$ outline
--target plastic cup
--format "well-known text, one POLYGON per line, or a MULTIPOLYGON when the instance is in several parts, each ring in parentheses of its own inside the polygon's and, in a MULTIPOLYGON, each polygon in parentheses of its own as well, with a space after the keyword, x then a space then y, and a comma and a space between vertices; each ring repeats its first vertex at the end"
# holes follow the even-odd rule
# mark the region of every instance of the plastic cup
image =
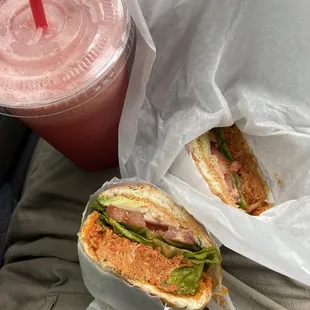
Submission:
POLYGON ((76 164, 88 170, 100 170, 118 165, 118 127, 128 84, 128 75, 127 62, 133 42, 133 28, 127 8, 122 0, 44 0, 44 7, 49 27, 45 30, 41 28, 36 30, 28 0, 1 0, 0 8, 0 113, 20 118, 43 138, 76 164))

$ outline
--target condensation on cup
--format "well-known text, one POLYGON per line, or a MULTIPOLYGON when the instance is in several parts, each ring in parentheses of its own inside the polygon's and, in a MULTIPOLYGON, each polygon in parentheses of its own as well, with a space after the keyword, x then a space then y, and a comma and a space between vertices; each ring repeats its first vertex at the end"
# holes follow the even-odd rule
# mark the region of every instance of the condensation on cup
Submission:
POLYGON ((128 68, 127 63, 134 41, 134 28, 125 3, 121 0, 45 0, 44 5, 49 29, 35 28, 28 0, 5 0, 0 2, 0 113, 20 118, 43 138, 79 166, 88 170, 101 170, 108 167, 115 167, 118 163, 118 127, 128 84, 128 68))

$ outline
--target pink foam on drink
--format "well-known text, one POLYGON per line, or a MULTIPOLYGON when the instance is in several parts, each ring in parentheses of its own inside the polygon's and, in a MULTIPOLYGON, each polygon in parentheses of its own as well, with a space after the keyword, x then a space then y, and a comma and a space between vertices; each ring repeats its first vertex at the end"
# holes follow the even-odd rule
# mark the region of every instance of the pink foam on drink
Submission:
POLYGON ((49 27, 47 31, 35 27, 28 0, 5 0, 0 3, 0 100, 1 112, 19 117, 49 142, 76 163, 88 169, 95 170, 117 164, 117 130, 126 92, 128 79, 126 66, 127 56, 126 46, 130 37, 130 18, 122 0, 44 0, 44 7, 49 27), (110 144, 110 154, 88 155, 100 149, 110 144))
POLYGON ((80 86, 85 87, 89 79, 95 78, 99 70, 109 65, 109 61, 119 48, 120 41, 126 30, 124 6, 117 8, 114 4, 118 1, 104 0, 99 1, 93 0, 76 1, 60 0, 54 1, 48 0, 44 1, 45 10, 49 25, 48 31, 43 33, 43 29, 36 29, 34 23, 29 5, 27 0, 13 1, 6 1, 1 5, 0 24, 0 36, 2 46, 0 50, 0 95, 2 100, 14 101, 21 105, 33 105, 35 101, 40 101, 39 105, 52 99, 58 99, 58 94, 62 97, 73 88, 77 91, 80 86))

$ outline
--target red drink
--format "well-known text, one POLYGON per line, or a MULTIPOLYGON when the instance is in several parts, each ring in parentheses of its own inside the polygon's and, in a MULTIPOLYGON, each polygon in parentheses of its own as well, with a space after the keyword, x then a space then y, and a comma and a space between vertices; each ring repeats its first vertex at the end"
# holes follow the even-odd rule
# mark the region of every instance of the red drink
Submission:
POLYGON ((127 10, 122 1, 114 0, 52 0, 44 2, 49 27, 47 31, 40 29, 36 30, 27 0, 5 0, 0 7, 0 25, 7 27, 6 31, 0 27, 0 42, 4 42, 0 48, 0 96, 2 112, 19 117, 43 138, 78 165, 89 170, 99 170, 117 165, 118 126, 126 93, 128 81, 127 67, 126 63, 130 49, 131 38, 130 33, 131 25, 127 10))

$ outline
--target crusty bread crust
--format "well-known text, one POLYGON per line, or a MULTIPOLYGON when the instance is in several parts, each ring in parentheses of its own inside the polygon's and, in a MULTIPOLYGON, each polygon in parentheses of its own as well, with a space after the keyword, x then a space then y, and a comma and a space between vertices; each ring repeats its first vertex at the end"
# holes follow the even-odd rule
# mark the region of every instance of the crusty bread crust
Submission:
POLYGON ((215 156, 211 155, 208 133, 205 134, 193 141, 188 144, 188 148, 191 156, 195 163, 199 171, 207 183, 209 187, 213 194, 219 197, 223 202, 235 207, 239 207, 235 203, 228 190, 224 184, 223 175, 218 161, 215 156), (209 147, 209 154, 206 154, 206 152, 202 146, 200 138, 206 141, 209 147))
MULTIPOLYGON (((165 193, 155 187, 145 184, 139 185, 130 185, 115 187, 102 192, 99 196, 113 197, 122 195, 133 200, 143 201, 144 206, 138 207, 131 205, 126 207, 126 209, 147 214, 151 212, 152 218, 161 219, 166 223, 188 229, 198 236, 205 247, 210 247, 215 246, 213 242, 205 230, 183 207, 176 205, 172 199, 165 193)), ((200 291, 194 296, 178 296, 164 292, 153 285, 142 283, 128 279, 123 279, 127 282, 136 287, 143 289, 153 296, 158 296, 163 302, 177 309, 182 309, 195 310, 204 309, 212 297, 212 282, 210 281, 205 287, 204 291, 200 291)), ((79 241, 84 252, 91 259, 104 271, 119 276, 107 263, 99 260, 88 241, 86 237, 88 230, 94 223, 94 218, 90 214, 83 225, 79 235, 79 241)), ((123 208, 124 206, 118 206, 123 208)))

